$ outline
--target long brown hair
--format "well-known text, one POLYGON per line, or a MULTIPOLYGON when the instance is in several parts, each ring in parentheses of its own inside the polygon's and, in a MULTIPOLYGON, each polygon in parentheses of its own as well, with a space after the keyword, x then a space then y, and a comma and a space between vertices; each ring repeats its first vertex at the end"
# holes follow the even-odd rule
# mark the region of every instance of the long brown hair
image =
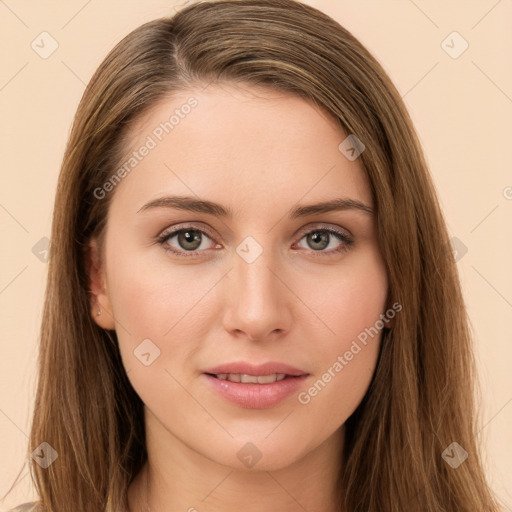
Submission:
POLYGON ((99 201, 93 192, 110 179, 119 165, 133 121, 166 96, 198 85, 224 81, 261 85, 300 95, 328 111, 347 134, 355 134, 366 146, 360 157, 370 183, 376 209, 380 246, 387 266, 390 302, 403 305, 393 328, 383 340, 375 374, 364 399, 346 423, 346 435, 339 478, 339 496, 343 512, 450 511, 467 512, 500 510, 484 478, 476 435, 476 377, 470 334, 458 274, 450 247, 448 234, 420 145, 402 99, 379 63, 350 32, 319 10, 293 0, 221 0, 190 3, 173 16, 146 23, 129 34, 109 53, 91 80, 78 107, 59 178, 54 211, 49 271, 40 341, 39 377, 30 437, 29 454, 46 441, 59 456, 46 470, 30 459, 31 475, 47 512, 106 510, 107 500, 115 511, 125 509, 127 488, 147 459, 142 403, 125 374, 115 334, 98 328, 91 316, 85 251, 91 238, 103 234, 112 192, 99 201), (441 455, 455 441, 468 453, 468 458, 455 469, 441 455))

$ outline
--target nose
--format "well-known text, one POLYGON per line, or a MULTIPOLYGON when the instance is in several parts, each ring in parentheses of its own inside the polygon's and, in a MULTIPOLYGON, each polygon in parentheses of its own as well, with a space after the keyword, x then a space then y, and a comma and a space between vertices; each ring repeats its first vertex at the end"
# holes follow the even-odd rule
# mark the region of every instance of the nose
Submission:
POLYGON ((292 319, 293 294, 286 285, 286 277, 283 272, 283 267, 277 264, 270 250, 264 250, 253 262, 248 262, 235 253, 233 269, 224 277, 227 281, 227 296, 223 319, 224 328, 233 335, 239 338, 245 337, 252 341, 267 341, 283 335, 290 330, 292 319))

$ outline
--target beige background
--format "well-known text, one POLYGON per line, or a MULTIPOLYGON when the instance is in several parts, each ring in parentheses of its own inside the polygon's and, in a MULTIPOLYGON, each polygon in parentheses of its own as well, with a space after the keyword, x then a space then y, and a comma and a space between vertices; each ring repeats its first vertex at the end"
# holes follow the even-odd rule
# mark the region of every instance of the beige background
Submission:
MULTIPOLYGON (((512 317, 512 242, 511 238, 512 202, 511 142, 512 130, 512 70, 511 1, 381 0, 311 0, 307 2, 330 14, 362 41, 381 62, 403 96, 413 118, 434 177, 450 231, 468 250, 458 263, 477 342, 477 355, 483 391, 480 434, 485 450, 489 478, 502 504, 512 511, 512 339, 509 328, 512 317), (455 30, 470 46, 457 58, 452 58, 441 44, 455 30)), ((1 336, 0 381, 0 493, 4 495, 24 461, 36 374, 37 342, 47 267, 31 250, 43 238, 49 236, 52 206, 59 167, 73 116, 85 86, 97 66, 116 42, 142 22, 174 12, 174 0, 128 1, 42 1, 0 0, 0 37, 2 46, 0 73, 1 158, 0 219, 2 238, 0 285, 1 336), (44 60, 30 45, 45 30, 59 43, 56 51, 44 60)), ((0 506, 1 511, 35 496, 25 475, 12 497, 0 506)), ((463 40, 452 34, 445 43, 452 54, 461 50, 463 40)), ((51 48, 48 38, 44 48, 51 48)))

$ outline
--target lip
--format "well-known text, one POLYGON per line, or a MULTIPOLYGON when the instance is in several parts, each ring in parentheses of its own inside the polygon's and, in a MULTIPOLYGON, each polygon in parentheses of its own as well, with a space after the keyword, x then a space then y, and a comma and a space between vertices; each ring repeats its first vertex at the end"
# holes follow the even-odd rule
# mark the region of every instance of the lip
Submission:
POLYGON ((296 394, 309 374, 295 367, 280 362, 270 362, 259 365, 254 365, 244 362, 232 362, 207 369, 202 375, 214 391, 220 394, 223 398, 240 407, 251 409, 266 409, 276 406, 291 395, 296 394), (270 375, 276 373, 283 373, 287 375, 285 379, 271 383, 262 384, 250 383, 240 383, 219 379, 211 374, 221 374, 230 373, 258 376, 270 375))

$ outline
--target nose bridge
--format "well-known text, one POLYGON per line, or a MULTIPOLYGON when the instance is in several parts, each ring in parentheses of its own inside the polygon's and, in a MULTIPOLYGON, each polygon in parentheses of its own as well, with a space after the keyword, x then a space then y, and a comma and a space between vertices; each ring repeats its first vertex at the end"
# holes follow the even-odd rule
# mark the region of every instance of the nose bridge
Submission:
POLYGON ((253 239, 246 240, 237 247, 233 268, 229 275, 230 288, 229 293, 231 297, 226 328, 244 331, 251 339, 262 339, 269 335, 275 330, 288 330, 287 322, 290 313, 287 309, 287 300, 286 289, 277 277, 275 268, 280 267, 275 257, 275 253, 269 248, 265 248, 253 239))

